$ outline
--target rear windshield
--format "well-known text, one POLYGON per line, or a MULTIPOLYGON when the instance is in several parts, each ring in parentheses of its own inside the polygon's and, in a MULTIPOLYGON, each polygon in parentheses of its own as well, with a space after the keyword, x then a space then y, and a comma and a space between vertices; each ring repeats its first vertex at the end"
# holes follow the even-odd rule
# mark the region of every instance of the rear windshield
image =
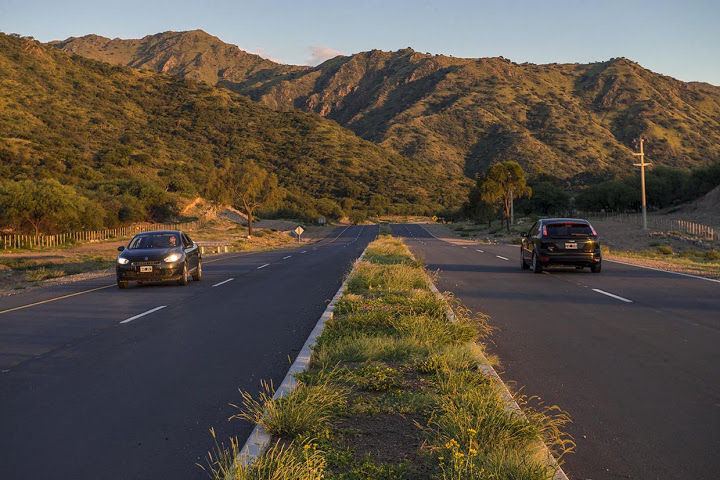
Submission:
POLYGON ((588 224, 582 223, 555 223, 551 224, 547 224, 546 227, 548 236, 553 237, 589 236, 593 235, 592 229, 588 224))
POLYGON ((130 249, 163 249, 172 248, 180 245, 180 240, 177 234, 164 233, 162 234, 152 234, 137 236, 131 241, 128 247, 130 249))

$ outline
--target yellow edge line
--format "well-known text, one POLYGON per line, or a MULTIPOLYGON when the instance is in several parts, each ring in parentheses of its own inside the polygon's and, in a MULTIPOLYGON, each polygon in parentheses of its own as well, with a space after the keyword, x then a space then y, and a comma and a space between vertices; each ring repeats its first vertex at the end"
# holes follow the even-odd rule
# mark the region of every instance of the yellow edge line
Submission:
POLYGON ((108 285, 70 294, 38 302, 0 311, 0 314, 3 314, 39 305, 75 296, 115 286, 117 285, 115 284, 108 285))

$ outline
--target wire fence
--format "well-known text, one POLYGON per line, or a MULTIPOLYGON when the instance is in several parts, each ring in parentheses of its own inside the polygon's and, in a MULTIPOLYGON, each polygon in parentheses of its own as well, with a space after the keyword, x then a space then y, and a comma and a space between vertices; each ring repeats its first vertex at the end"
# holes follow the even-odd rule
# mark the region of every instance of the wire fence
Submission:
POLYGON ((132 236, 140 232, 166 230, 189 230, 199 227, 199 221, 171 224, 156 224, 144 223, 110 229, 69 232, 53 235, 38 235, 8 234, 0 236, 0 245, 4 250, 21 248, 28 249, 62 246, 72 244, 95 242, 132 236))
MULTIPOLYGON (((686 234, 693 235, 707 240, 716 241, 720 241, 720 232, 716 232, 714 228, 710 226, 689 221, 684 220, 647 216, 647 224, 649 228, 664 231, 679 231, 686 234)), ((582 215, 587 218, 597 218, 605 220, 611 220, 634 224, 642 226, 642 214, 630 213, 583 212, 582 215)))

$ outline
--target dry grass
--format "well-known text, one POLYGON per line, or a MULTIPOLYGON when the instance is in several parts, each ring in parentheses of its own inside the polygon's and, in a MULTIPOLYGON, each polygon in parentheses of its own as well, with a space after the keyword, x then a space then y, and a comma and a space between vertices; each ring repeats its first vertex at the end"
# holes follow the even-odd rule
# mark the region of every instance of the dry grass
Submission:
POLYGON ((247 392, 240 391, 242 399, 242 407, 235 406, 240 412, 230 418, 243 420, 260 425, 271 434, 283 438, 295 438, 303 434, 317 431, 326 426, 345 402, 346 393, 336 386, 332 387, 326 383, 322 384, 308 385, 299 381, 292 393, 277 399, 273 399, 274 391, 271 385, 266 382, 262 382, 260 395, 256 400, 247 392))

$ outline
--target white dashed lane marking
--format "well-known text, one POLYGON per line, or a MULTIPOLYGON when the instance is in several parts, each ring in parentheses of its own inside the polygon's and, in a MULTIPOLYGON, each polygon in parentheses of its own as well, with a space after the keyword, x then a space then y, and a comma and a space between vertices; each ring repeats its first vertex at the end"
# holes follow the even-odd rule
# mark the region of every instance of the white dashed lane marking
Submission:
POLYGON ((283 260, 290 258, 291 258, 292 255, 290 255, 283 257, 283 260))
POLYGON ((163 305, 150 310, 140 314, 134 316, 120 322, 120 324, 125 324, 142 317, 167 307, 166 305, 163 305))
POLYGON ((502 256, 496 255, 496 257, 507 261, 510 259, 507 258, 502 256))
POLYGON ((613 294, 599 289, 591 289, 596 292, 616 299, 627 303, 633 303, 633 301, 613 294))
POLYGON ((212 287, 216 287, 232 281, 234 280, 234 278, 230 278, 230 279, 225 280, 216 284, 212 285, 212 287))
POLYGON ((270 265, 269 263, 267 264, 262 265, 258 267, 257 268, 257 269, 261 269, 266 267, 270 265))

